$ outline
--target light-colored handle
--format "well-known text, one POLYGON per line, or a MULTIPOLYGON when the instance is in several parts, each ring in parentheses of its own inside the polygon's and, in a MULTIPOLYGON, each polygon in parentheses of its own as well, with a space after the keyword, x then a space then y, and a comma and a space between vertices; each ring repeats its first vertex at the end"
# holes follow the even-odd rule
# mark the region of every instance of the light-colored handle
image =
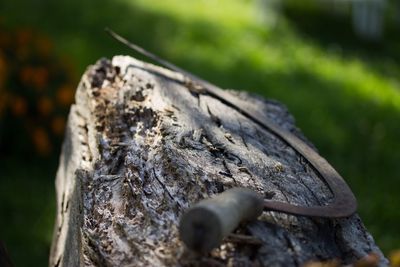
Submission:
POLYGON ((179 229, 181 239, 189 249, 202 253, 207 252, 219 245, 226 236, 230 233, 243 221, 256 219, 263 212, 263 197, 250 189, 242 188, 234 188, 228 190, 209 199, 202 200, 187 211, 181 218, 179 229))

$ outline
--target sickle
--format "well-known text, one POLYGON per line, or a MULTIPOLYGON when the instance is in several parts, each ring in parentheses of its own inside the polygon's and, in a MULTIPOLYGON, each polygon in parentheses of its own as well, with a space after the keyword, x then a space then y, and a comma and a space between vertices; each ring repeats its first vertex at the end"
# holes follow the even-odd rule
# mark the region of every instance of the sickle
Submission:
POLYGON ((216 86, 188 72, 161 58, 130 42, 109 29, 105 29, 111 36, 128 47, 170 69, 180 73, 186 77, 190 90, 199 93, 205 93, 216 98, 223 103, 233 108, 258 125, 265 131, 271 132, 285 142, 306 159, 327 185, 333 195, 333 201, 324 206, 300 206, 276 201, 264 200, 263 205, 264 209, 298 215, 305 216, 335 218, 347 217, 355 213, 357 208, 357 201, 351 190, 343 179, 328 162, 303 141, 291 133, 285 130, 263 116, 259 111, 252 109, 245 110, 240 108, 241 100, 216 86))

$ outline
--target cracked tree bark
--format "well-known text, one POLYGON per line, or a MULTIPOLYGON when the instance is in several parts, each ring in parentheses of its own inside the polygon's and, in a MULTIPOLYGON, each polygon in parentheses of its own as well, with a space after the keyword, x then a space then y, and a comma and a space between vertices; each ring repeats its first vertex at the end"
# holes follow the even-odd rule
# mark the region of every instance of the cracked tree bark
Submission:
MULTIPOLYGON (((221 246, 207 255, 199 257, 188 252, 179 238, 177 228, 180 216, 193 203, 229 188, 239 186, 253 189, 268 198, 300 205, 324 205, 332 199, 332 194, 307 162, 290 147, 274 135, 266 132, 234 110, 210 96, 191 93, 186 87, 180 74, 127 57, 117 56, 111 61, 104 59, 91 66, 83 76, 76 94, 76 102, 71 109, 56 181, 58 209, 49 266, 292 266, 300 266, 310 261, 337 259, 343 264, 350 264, 373 252, 380 257, 379 265, 386 266, 387 262, 357 214, 345 219, 322 219, 288 215, 276 212, 266 212, 256 221, 241 225, 234 233, 238 235, 227 238, 221 246)), ((296 127, 293 118, 282 104, 247 94, 231 91, 232 95, 242 99, 244 108, 251 106, 283 128, 293 133, 310 144, 296 127)))

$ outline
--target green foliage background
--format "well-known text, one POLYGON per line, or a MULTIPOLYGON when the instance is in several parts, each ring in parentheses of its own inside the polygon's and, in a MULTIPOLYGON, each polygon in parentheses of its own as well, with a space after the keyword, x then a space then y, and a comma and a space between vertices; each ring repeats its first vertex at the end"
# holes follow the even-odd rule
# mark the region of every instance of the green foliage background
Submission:
MULTIPOLYGON (((222 87, 251 91, 283 102, 295 116, 298 125, 324 156, 347 180, 359 200, 359 214, 385 253, 400 247, 400 234, 398 227, 400 220, 399 202, 400 114, 400 40, 399 29, 388 23, 383 42, 370 43, 357 39, 352 32, 350 18, 347 13, 333 15, 329 8, 316 9, 311 5, 286 5, 274 25, 266 23, 266 17, 253 1, 239 0, 198 0, 190 1, 168 0, 103 0, 93 1, 63 0, 58 1, 44 0, 38 1, 15 0, 0 2, 1 22, 9 28, 28 27, 44 33, 53 40, 56 54, 71 58, 79 77, 87 66, 101 57, 111 57, 117 54, 134 54, 104 34, 103 27, 108 26, 135 42, 186 69, 222 87)), ((0 239, 5 240, 14 261, 21 266, 46 265, 50 243, 55 210, 53 185, 59 150, 55 149, 50 158, 39 157, 28 151, 5 155, 0 152, 0 239)), ((0 127, 13 127, 12 123, 5 125, 0 123, 0 127)))

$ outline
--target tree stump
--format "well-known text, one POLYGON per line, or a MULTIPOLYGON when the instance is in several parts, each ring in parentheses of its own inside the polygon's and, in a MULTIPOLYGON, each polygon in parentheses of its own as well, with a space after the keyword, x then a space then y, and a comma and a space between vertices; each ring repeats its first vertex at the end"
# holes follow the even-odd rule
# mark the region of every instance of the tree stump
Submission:
MULTIPOLYGON (((187 250, 178 235, 179 219, 188 207, 200 200, 230 188, 240 186, 255 190, 266 198, 301 205, 324 205, 332 200, 332 194, 308 163, 288 145, 271 133, 263 131, 254 123, 229 106, 206 94, 193 94, 186 86, 182 75, 126 56, 116 56, 111 60, 103 59, 87 69, 76 92, 76 102, 71 108, 56 180, 57 200, 57 215, 49 266, 284 266, 300 266, 312 261, 334 260, 339 264, 351 264, 371 253, 379 258, 379 267, 389 264, 357 215, 342 219, 311 218, 275 212, 265 212, 257 220, 240 225, 219 247, 206 255, 197 255, 187 250)), ((242 102, 241 108, 255 108, 268 119, 310 144, 295 125, 293 118, 282 104, 245 93, 229 91, 242 102)))

